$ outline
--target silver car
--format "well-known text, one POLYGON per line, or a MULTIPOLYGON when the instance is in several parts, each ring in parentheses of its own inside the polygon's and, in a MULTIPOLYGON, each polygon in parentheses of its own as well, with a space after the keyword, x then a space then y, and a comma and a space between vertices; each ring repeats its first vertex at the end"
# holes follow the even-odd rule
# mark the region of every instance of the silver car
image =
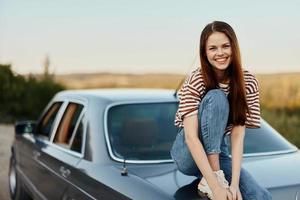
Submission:
MULTIPOLYGON (((99 89, 97 90, 77 90, 60 92, 51 100, 37 121, 20 122, 16 124, 16 136, 12 148, 9 177, 11 195, 12 199, 139 199, 147 200, 170 199, 204 199, 197 194, 198 178, 191 176, 187 176, 178 171, 169 152, 178 130, 174 125, 174 116, 178 106, 178 100, 173 90, 123 89, 99 89)), ((266 122, 262 120, 260 129, 246 129, 243 167, 247 169, 261 185, 270 191, 274 200, 294 200, 300 198, 300 172, 300 151, 285 139, 266 122)))

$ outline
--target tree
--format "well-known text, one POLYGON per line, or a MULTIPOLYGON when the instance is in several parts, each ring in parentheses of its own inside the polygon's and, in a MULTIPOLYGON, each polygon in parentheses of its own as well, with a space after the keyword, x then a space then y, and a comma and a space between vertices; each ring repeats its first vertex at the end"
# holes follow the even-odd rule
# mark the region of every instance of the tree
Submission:
POLYGON ((17 120, 30 119, 37 119, 42 110, 53 96, 57 92, 65 88, 61 85, 54 82, 53 79, 48 76, 43 77, 41 80, 37 80, 34 76, 30 76, 26 79, 24 76, 15 74, 11 69, 11 65, 4 65, 0 64, 0 122, 13 122, 17 120))

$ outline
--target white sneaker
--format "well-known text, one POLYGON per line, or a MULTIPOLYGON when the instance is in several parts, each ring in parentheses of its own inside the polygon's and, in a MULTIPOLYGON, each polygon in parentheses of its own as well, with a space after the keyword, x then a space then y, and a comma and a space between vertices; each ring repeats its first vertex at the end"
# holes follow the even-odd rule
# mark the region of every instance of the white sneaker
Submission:
POLYGON ((213 195, 212 196, 212 192, 209 186, 208 185, 208 184, 205 178, 203 176, 198 185, 198 190, 204 194, 207 195, 208 198, 211 199, 212 199, 213 195))
MULTIPOLYGON (((198 190, 207 195, 208 198, 213 199, 213 195, 211 190, 205 178, 203 176, 202 178, 198 185, 198 190)), ((227 189, 229 188, 229 184, 225 177, 224 172, 221 170, 217 171, 214 172, 214 173, 219 183, 220 183, 223 188, 227 189)))
POLYGON ((217 171, 214 172, 216 176, 218 181, 221 185, 223 188, 227 189, 229 188, 229 184, 225 177, 224 172, 221 170, 217 171))

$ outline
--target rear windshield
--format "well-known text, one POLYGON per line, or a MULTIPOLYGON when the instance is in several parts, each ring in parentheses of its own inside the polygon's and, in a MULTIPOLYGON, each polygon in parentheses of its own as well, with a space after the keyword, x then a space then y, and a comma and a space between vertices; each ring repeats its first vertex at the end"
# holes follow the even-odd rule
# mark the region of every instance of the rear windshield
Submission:
MULTIPOLYGON (((178 102, 171 102, 169 103, 150 103, 128 104, 114 106, 109 109, 107 123, 109 139, 113 155, 121 159, 132 160, 161 160, 172 159, 169 152, 178 130, 174 125, 174 117, 178 107, 178 102)), ((260 153, 278 151, 289 150, 293 147, 263 120, 260 129, 246 129, 246 135, 244 147, 244 153, 260 153)))
POLYGON ((177 129, 174 125, 174 118, 178 105, 175 101, 174 103, 152 103, 134 104, 120 105, 110 108, 108 114, 108 134, 113 152, 118 158, 136 160, 154 160, 171 159, 169 151, 177 133, 177 129))
POLYGON ((266 122, 263 119, 261 122, 261 127, 257 129, 246 129, 246 132, 244 146, 244 153, 262 153, 280 151, 285 151, 294 149, 294 147, 275 130, 266 122))

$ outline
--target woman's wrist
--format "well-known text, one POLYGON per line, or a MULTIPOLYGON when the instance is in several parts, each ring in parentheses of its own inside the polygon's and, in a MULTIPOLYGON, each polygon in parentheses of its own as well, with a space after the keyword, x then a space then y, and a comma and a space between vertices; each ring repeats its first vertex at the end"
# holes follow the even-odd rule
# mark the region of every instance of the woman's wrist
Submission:
POLYGON ((239 183, 235 182, 231 182, 230 186, 237 188, 239 187, 239 183))
POLYGON ((222 189, 222 188, 217 179, 215 175, 213 173, 211 174, 207 177, 206 178, 207 181, 209 186, 211 189, 214 194, 216 190, 217 191, 221 189, 222 189))

